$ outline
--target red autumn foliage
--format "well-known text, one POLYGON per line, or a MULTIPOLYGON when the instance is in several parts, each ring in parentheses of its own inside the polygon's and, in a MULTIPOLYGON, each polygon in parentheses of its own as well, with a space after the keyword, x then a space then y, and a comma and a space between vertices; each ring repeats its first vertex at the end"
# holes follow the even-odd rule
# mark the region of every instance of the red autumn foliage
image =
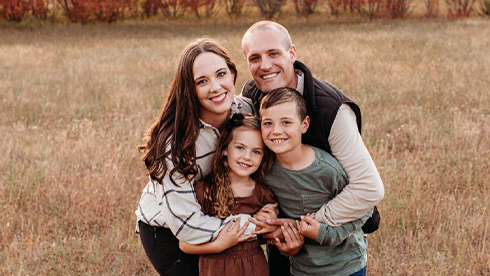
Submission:
POLYGON ((47 2, 43 0, 33 0, 32 10, 32 14, 35 18, 44 20, 48 18, 49 11, 47 2))
POLYGON ((363 12, 365 14, 369 17, 370 20, 373 20, 374 18, 381 17, 382 11, 385 5, 384 0, 367 0, 366 3, 366 7, 363 12))
POLYGON ((28 14, 32 10, 33 4, 33 0, 2 0, 0 3, 0 16, 4 18, 9 21, 19 22, 23 20, 28 14))
POLYGON ((272 18, 280 13, 282 8, 286 3, 288 1, 284 0, 253 0, 253 3, 258 7, 261 14, 267 19, 272 19, 272 18))
POLYGON ((365 6, 366 2, 365 0, 343 0, 343 7, 344 11, 354 13, 358 13, 362 15, 363 13, 363 7, 365 6))
POLYGON ((428 17, 435 17, 438 15, 439 11, 439 0, 425 0, 424 5, 425 3, 426 12, 425 16, 428 17))
POLYGON ((315 9, 318 4, 319 0, 294 0, 293 5, 294 3, 295 10, 297 15, 300 16, 306 17, 314 13, 315 9))
POLYGON ((481 10, 480 14, 483 15, 490 16, 490 0, 482 0, 480 4, 481 10))
POLYGON ((247 0, 221 0, 224 2, 225 6, 225 10, 229 18, 236 19, 238 19, 242 14, 243 9, 245 5, 245 1, 247 0))
POLYGON ((448 9, 448 18, 455 18, 470 17, 473 11, 474 3, 475 5, 476 0, 446 0, 447 5, 448 9))
POLYGON ((184 13, 186 8, 182 0, 146 0, 142 2, 143 13, 142 16, 149 17, 157 15, 160 11, 164 17, 168 18, 177 19, 181 17, 184 13))
POLYGON ((131 9, 135 9, 134 4, 131 0, 58 0, 60 3, 65 13, 71 22, 78 22, 85 24, 96 21, 111 23, 121 19, 124 17, 124 13, 131 9))
POLYGON ((385 15, 389 18, 394 19, 401 18, 405 18, 408 14, 410 10, 411 0, 385 0, 384 11, 385 9, 385 15))
POLYGON ((143 12, 142 16, 144 16, 148 17, 157 15, 160 10, 162 9, 163 5, 163 1, 161 0, 147 0, 143 2, 142 3, 143 12))
POLYGON ((189 9, 195 14, 196 18, 201 18, 202 15, 206 16, 204 17, 209 17, 213 15, 216 11, 219 5, 218 4, 218 0, 181 0, 183 5, 187 8, 189 9))
POLYGON ((336 16, 340 14, 341 2, 340 0, 326 0, 328 6, 332 15, 336 16))
POLYGON ((342 13, 357 13, 361 15, 364 15, 364 10, 366 7, 367 0, 327 0, 327 3, 331 11, 332 15, 336 16, 341 14, 342 13))

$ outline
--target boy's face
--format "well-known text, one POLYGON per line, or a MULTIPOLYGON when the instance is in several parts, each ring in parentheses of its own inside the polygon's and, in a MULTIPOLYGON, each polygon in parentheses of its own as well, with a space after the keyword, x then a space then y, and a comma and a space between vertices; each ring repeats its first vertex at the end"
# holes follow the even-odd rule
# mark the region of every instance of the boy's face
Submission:
POLYGON ((285 154, 300 148, 301 146, 301 136, 307 131, 309 124, 309 117, 307 117, 303 120, 300 119, 295 102, 284 102, 286 103, 281 103, 266 109, 261 109, 262 136, 263 140, 267 147, 277 155, 285 154))

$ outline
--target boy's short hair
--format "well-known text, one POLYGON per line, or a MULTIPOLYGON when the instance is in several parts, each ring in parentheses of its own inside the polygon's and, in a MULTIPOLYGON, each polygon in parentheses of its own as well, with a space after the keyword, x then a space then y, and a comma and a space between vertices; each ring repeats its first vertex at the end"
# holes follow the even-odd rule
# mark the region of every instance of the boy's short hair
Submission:
POLYGON ((296 90, 291 88, 286 87, 284 88, 279 88, 274 90, 270 92, 262 99, 260 109, 260 114, 264 110, 271 107, 279 104, 288 102, 292 102, 296 104, 297 113, 301 121, 305 119, 307 115, 306 103, 302 95, 296 90))

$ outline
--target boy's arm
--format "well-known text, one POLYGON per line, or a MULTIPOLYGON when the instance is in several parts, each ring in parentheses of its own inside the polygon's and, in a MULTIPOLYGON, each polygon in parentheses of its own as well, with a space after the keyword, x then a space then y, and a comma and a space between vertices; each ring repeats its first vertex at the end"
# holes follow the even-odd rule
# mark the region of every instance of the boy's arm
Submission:
POLYGON ((319 221, 327 224, 331 226, 338 226, 353 221, 362 217, 367 212, 383 199, 384 195, 384 189, 382 181, 374 163, 368 151, 363 142, 357 127, 356 117, 351 108, 347 105, 343 104, 339 110, 332 126, 330 134, 328 138, 331 148, 332 154, 340 163, 346 172, 349 178, 349 184, 333 199, 319 209, 316 214, 315 218, 319 221))

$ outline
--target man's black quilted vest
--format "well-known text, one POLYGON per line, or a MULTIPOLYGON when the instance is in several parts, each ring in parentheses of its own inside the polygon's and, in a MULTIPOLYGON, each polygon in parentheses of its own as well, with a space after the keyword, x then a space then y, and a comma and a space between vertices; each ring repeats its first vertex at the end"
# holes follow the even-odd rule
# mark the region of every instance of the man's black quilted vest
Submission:
MULTIPOLYGON (((352 101, 344 95, 341 91, 331 84, 317 79, 313 77, 309 69, 299 61, 294 62, 294 68, 298 69, 304 73, 304 91, 303 96, 306 102, 308 114, 310 117, 310 126, 308 130, 302 137, 302 142, 322 149, 332 154, 328 140, 333 122, 342 103, 349 104, 356 116, 359 133, 361 133, 361 113, 359 107, 352 101)), ((257 111, 259 111, 261 101, 265 94, 259 90, 253 79, 245 84, 242 91, 242 95, 251 99, 257 111)))

